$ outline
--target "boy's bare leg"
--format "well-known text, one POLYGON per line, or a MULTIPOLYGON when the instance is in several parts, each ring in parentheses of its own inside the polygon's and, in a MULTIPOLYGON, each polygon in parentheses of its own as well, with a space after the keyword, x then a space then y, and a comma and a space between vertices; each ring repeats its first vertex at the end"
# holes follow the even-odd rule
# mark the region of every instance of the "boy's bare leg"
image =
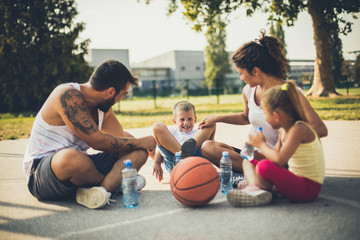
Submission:
POLYGON ((194 137, 186 140, 181 146, 182 157, 184 158, 195 155, 197 148, 201 146, 205 141, 210 139, 214 139, 215 131, 215 124, 213 127, 209 127, 207 128, 201 129, 196 133, 194 137))
POLYGON ((194 138, 196 142, 198 147, 199 147, 207 140, 213 140, 215 135, 215 125, 212 127, 210 127, 201 129, 195 134, 194 138))
POLYGON ((153 129, 154 137, 156 141, 157 144, 164 147, 165 148, 175 154, 176 152, 180 151, 181 147, 181 146, 174 136, 172 135, 165 124, 161 122, 158 122, 153 125, 153 129))

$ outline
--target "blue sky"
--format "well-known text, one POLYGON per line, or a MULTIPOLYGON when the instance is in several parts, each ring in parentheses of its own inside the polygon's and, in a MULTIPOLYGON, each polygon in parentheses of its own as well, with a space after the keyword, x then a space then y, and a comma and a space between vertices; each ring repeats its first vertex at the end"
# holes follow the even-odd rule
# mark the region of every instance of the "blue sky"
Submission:
MULTIPOLYGON (((129 49, 130 61, 136 63, 172 50, 203 50, 207 44, 205 37, 202 33, 196 33, 190 26, 186 24, 187 20, 183 18, 180 8, 175 14, 168 17, 166 15, 169 0, 154 0, 150 5, 146 5, 144 0, 139 3, 135 0, 76 0, 78 7, 79 14, 76 20, 78 22, 84 22, 86 25, 85 30, 80 34, 81 39, 85 39, 89 38, 91 41, 90 48, 121 49, 129 49)), ((295 24, 295 26, 290 28, 284 27, 286 36, 285 39, 287 46, 288 58, 293 59, 315 59, 315 51, 311 18, 307 12, 302 12, 295 24)), ((269 29, 266 19, 266 15, 258 13, 251 17, 245 17, 244 11, 239 10, 230 16, 231 21, 227 28, 227 51, 234 51, 244 43, 253 40, 259 36, 260 29, 269 29)), ((349 51, 360 50, 360 19, 354 22, 352 33, 346 36, 341 36, 343 43, 343 51, 345 59, 355 59, 355 54, 348 54, 349 51)))

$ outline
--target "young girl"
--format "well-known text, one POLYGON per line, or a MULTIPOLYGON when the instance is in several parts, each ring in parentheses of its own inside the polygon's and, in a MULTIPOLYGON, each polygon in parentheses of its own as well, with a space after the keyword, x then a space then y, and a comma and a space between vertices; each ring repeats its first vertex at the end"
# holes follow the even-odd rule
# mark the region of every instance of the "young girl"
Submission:
POLYGON ((317 134, 310 125, 304 112, 300 98, 300 93, 295 84, 287 82, 282 85, 272 87, 263 94, 262 99, 262 107, 265 113, 266 120, 274 129, 281 128, 279 138, 276 146, 273 150, 266 142, 263 134, 259 132, 249 136, 250 144, 260 149, 263 154, 267 159, 259 161, 243 161, 244 174, 248 184, 245 188, 229 192, 227 196, 228 201, 234 206, 252 206, 265 205, 271 202, 272 194, 270 191, 274 185, 280 193, 293 202, 305 202, 314 200, 319 195, 324 178, 324 157, 321 143, 317 134), (288 163, 288 169, 284 167, 288 163))

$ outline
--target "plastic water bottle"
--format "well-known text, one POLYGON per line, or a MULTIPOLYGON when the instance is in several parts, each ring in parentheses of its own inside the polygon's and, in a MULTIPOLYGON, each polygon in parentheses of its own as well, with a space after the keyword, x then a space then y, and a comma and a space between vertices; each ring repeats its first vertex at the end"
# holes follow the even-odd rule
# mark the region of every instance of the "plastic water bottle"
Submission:
MULTIPOLYGON (((254 147, 248 144, 249 140, 247 140, 245 144, 245 146, 241 151, 240 155, 245 159, 251 161, 254 159, 254 147)), ((258 127, 257 129, 256 127, 256 132, 262 132, 262 127, 258 127)))
POLYGON ((243 159, 245 159, 250 161, 254 159, 254 147, 248 144, 248 141, 246 141, 245 146, 241 151, 241 157, 242 155, 243 159))
POLYGON ((181 153, 181 151, 177 152, 175 154, 174 166, 180 161, 182 160, 181 153))
POLYGON ((138 198, 136 186, 137 186, 137 173, 136 169, 132 168, 132 165, 131 160, 125 160, 124 163, 125 163, 125 167, 122 171, 122 179, 123 199, 123 206, 127 208, 135 208, 138 204, 138 198))
POLYGON ((221 192, 225 194, 233 189, 232 182, 232 174, 233 176, 232 167, 232 162, 227 151, 225 151, 222 153, 222 157, 220 161, 220 179, 221 183, 220 188, 221 192))

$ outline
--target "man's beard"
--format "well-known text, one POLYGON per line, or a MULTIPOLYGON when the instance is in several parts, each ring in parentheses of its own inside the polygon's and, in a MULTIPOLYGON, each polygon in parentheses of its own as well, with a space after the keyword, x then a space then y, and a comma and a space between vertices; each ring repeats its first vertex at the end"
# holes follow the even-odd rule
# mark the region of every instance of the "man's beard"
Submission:
POLYGON ((115 97, 114 96, 113 98, 106 100, 102 103, 97 105, 97 108, 102 111, 106 113, 107 112, 108 112, 111 107, 115 104, 115 97))

